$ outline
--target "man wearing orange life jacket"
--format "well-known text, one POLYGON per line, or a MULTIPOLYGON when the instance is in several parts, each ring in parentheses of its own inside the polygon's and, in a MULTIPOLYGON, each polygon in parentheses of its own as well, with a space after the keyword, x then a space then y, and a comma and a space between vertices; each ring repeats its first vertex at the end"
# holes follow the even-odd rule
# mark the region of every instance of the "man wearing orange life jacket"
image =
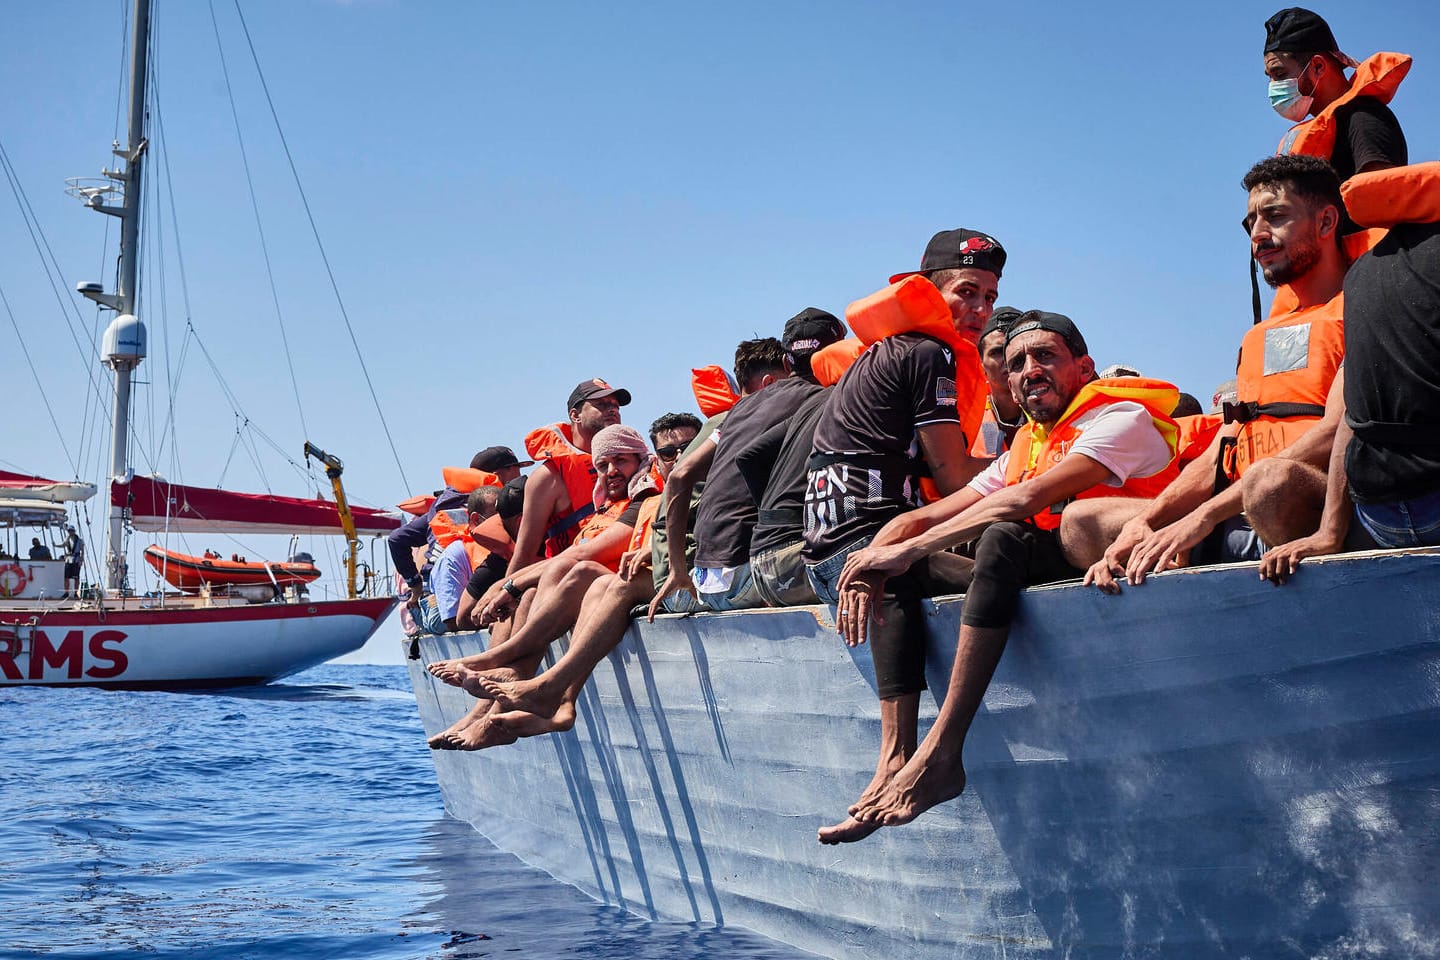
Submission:
POLYGON ((533 562, 542 549, 545 557, 555 557, 574 541, 581 525, 595 511, 590 498, 597 478, 590 457, 590 441, 601 429, 621 422, 620 407, 631 403, 631 394, 598 378, 579 382, 567 400, 568 421, 532 431, 526 438, 527 451, 543 464, 526 486, 524 512, 509 572, 512 576, 533 562))
MULTIPOLYGON (((961 227, 936 233, 927 244, 918 270, 894 275, 888 288, 851 305, 846 315, 858 336, 871 307, 905 295, 933 303, 938 291, 937 325, 875 338, 830 389, 814 433, 805 494, 803 556, 814 593, 825 603, 839 602, 838 578, 848 555, 866 544, 892 518, 920 505, 922 475, 927 470, 941 496, 958 491, 987 464, 969 453, 988 389, 974 345, 992 313, 1007 253, 995 237, 961 227)), ((967 581, 969 562, 947 553, 887 581, 881 603, 883 618, 869 638, 881 711, 881 743, 874 777, 864 797, 881 788, 914 751, 925 666, 923 597, 962 591, 967 581)))
POLYGON ((1117 576, 1140 585, 1148 573, 1187 563, 1189 552, 1219 526, 1225 531, 1222 560, 1260 559, 1265 544, 1281 544, 1312 533, 1318 527, 1336 421, 1321 419, 1344 353, 1343 284, 1348 263, 1337 237, 1342 206, 1336 174, 1324 161, 1304 156, 1273 156, 1255 165, 1242 181, 1249 194, 1247 219, 1253 252, 1269 284, 1288 284, 1298 297, 1298 306, 1251 328, 1242 339, 1235 403, 1225 405, 1225 423, 1205 454, 1186 467, 1177 481, 1151 502, 1099 501, 1077 507, 1068 546, 1073 554, 1091 560, 1086 579, 1107 592, 1119 592, 1117 576), (1216 494, 1217 469, 1232 481, 1216 494))
MULTIPOLYGON (((419 621, 421 628, 432 635, 456 631, 459 604, 472 572, 488 558, 489 551, 477 545, 466 535, 456 535, 444 548, 431 567, 428 594, 421 603, 419 621)), ((482 486, 469 493, 465 502, 466 526, 462 534, 469 532, 496 514, 501 487, 482 486)))
POLYGON ((1387 105, 1410 68, 1410 57, 1381 52, 1360 63, 1340 52, 1330 27, 1317 13, 1296 6, 1278 12, 1265 22, 1264 71, 1270 79, 1269 92, 1272 107, 1283 117, 1295 124, 1281 142, 1278 153, 1316 156, 1329 162, 1342 182, 1359 172, 1407 164, 1407 143, 1398 121, 1387 105), (1345 68, 1355 68, 1354 78, 1346 78, 1345 68))
POLYGON ((966 733, 1005 646, 1020 593, 1025 586, 1078 576, 1080 571, 1063 553, 1061 532, 1075 501, 1107 495, 1149 496, 1173 474, 1176 428, 1169 415, 1179 395, 1171 384, 1143 378, 1097 379, 1085 341, 1071 320, 1059 314, 1031 311, 1021 315, 1007 333, 1006 361, 1010 385, 1029 418, 1009 450, 963 488, 940 501, 893 518, 864 549, 850 553, 840 577, 839 624, 849 643, 862 642, 874 628, 869 616, 884 578, 900 575, 925 558, 977 537, 973 578, 965 596, 957 652, 946 698, 924 742, 894 775, 866 792, 845 821, 820 831, 821 843, 858 841, 882 826, 906 823, 934 805, 957 796, 965 786, 962 750, 966 733))
POLYGON ((525 679, 532 676, 547 646, 577 625, 588 598, 593 606, 606 592, 606 586, 595 585, 614 572, 630 547, 644 500, 657 494, 664 471, 658 468, 643 439, 633 428, 616 424, 599 431, 591 442, 598 479, 593 496, 599 508, 585 536, 560 554, 527 567, 503 585, 481 614, 481 626, 488 626, 517 603, 516 626, 507 639, 474 656, 429 664, 429 672, 446 682, 463 687, 482 701, 456 725, 431 740, 432 747, 476 749, 493 744, 494 729, 479 722, 490 712, 489 696, 480 681, 525 679))
POLYGON ((1261 576, 1279 583, 1296 572, 1300 559, 1357 546, 1349 537, 1359 528, 1381 547, 1404 548, 1440 545, 1440 336, 1440 161, 1408 167, 1358 175, 1343 186, 1344 199, 1359 223, 1389 230, 1384 238, 1352 267, 1345 279, 1345 314, 1350 335, 1346 366, 1336 378, 1340 388, 1326 412, 1342 419, 1331 453, 1326 504, 1318 532, 1270 551, 1261 561, 1261 576))
POLYGON ((463 510, 467 495, 491 477, 498 486, 519 475, 522 467, 533 465, 533 461, 519 461, 509 447, 493 446, 480 451, 472 458, 469 469, 446 467, 443 472, 445 485, 427 511, 409 521, 387 536, 387 542, 394 569, 410 588, 410 605, 416 608, 424 592, 429 563, 422 569, 418 569, 412 550, 423 545, 427 545, 427 553, 434 555, 434 534, 430 526, 439 511, 463 510))
MULTIPOLYGON (((480 686, 496 701, 497 709, 489 718, 490 733, 481 738, 485 744, 511 742, 516 738, 569 729, 575 720, 575 698, 599 661, 621 642, 630 624, 630 610, 655 596, 656 584, 650 570, 652 553, 647 537, 646 509, 658 505, 662 498, 652 497, 644 501, 628 550, 617 573, 598 579, 587 592, 568 649, 553 667, 532 679, 509 681, 489 676, 480 678, 480 686)), ((651 447, 657 451, 657 464, 668 488, 676 458, 661 455, 666 449, 686 449, 685 456, 693 455, 701 423, 691 415, 668 414, 651 424, 651 447)))
MULTIPOLYGON (((1276 112, 1295 123, 1280 142, 1276 153, 1315 156, 1330 163, 1343 183, 1357 173, 1406 165, 1407 147, 1403 132, 1388 104, 1411 67, 1411 57, 1394 53, 1376 53, 1360 64, 1340 51, 1327 22, 1311 11, 1296 7, 1278 12, 1265 23, 1264 70, 1270 78, 1269 97, 1276 112), (1354 67, 1354 77, 1346 78, 1345 68, 1354 67)), ((1342 205, 1341 236, 1347 258, 1352 263, 1378 240, 1384 232, 1363 230, 1350 220, 1342 205)), ((1273 297, 1270 316, 1289 312, 1295 308, 1295 295, 1287 284, 1280 284, 1273 297)), ((1257 322, 1260 318, 1260 294, 1251 263, 1252 300, 1257 322)))

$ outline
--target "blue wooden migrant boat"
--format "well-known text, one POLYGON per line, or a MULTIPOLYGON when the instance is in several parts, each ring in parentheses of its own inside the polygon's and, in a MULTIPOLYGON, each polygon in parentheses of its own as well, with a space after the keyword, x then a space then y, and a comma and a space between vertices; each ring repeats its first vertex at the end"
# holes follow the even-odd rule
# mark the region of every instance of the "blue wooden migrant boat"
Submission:
MULTIPOLYGON (((960 799, 855 845, 821 847, 814 830, 840 816, 873 769, 879 723, 868 651, 853 658, 834 633, 829 607, 667 618, 635 627, 585 688, 574 730, 475 753, 437 752, 434 759, 446 807, 504 849, 603 900, 647 916, 738 925, 828 957, 1007 958, 1388 958, 1440 956, 1440 550, 1360 553, 1311 561, 1283 588, 1258 580, 1253 563, 1173 571, 1113 598, 1074 583, 1027 590, 1012 639, 967 744, 968 790, 960 799)), ((424 662, 478 652, 484 635, 463 634, 423 639, 410 673, 427 733, 443 730, 474 702, 427 675, 424 662)), ((958 631, 959 601, 943 598, 931 608, 931 691, 942 697, 958 631)))

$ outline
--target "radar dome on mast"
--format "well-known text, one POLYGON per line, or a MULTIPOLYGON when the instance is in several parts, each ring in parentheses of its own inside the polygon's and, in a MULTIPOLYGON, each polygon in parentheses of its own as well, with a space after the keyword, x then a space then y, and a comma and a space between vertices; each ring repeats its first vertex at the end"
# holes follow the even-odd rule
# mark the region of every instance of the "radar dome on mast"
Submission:
POLYGON ((107 364, 126 363, 137 364, 146 357, 146 332, 144 322, 132 314, 121 314, 111 321, 104 334, 102 345, 102 359, 107 364))

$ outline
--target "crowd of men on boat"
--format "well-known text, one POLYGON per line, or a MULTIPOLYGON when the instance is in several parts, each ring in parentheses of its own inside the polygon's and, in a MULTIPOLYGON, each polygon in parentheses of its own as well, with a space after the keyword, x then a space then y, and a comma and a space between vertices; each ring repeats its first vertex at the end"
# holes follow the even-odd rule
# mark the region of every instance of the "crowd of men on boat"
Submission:
POLYGON ((701 413, 666 412, 643 433, 621 421, 632 394, 599 378, 578 383, 555 413, 563 417, 525 437, 526 460, 498 445, 445 472, 446 488, 389 542, 417 631, 488 630, 483 653, 429 664, 431 674, 474 695, 474 709, 429 741, 434 749, 482 749, 573 726, 577 693, 637 616, 684 615, 817 603, 830 605, 843 642, 870 644, 883 733, 873 780, 819 841, 848 842, 911 819, 964 790, 964 737, 1004 649, 1022 589, 1073 578, 1112 594, 1178 565, 1252 561, 1261 577, 1283 584, 1305 558, 1359 549, 1440 545, 1440 163, 1409 164, 1400 124, 1386 106, 1410 58, 1380 53, 1359 64, 1344 55, 1318 14, 1290 7, 1267 21, 1264 63, 1275 110, 1296 123, 1279 149, 1244 173, 1231 215, 1243 211, 1255 265, 1275 292, 1269 315, 1240 330, 1233 393, 1207 413, 1164 379, 1125 369, 1098 371, 1081 327, 1056 304, 997 307, 1008 257, 998 236, 970 227, 938 231, 918 263, 838 316, 809 306, 784 323, 779 336, 740 342, 731 370, 697 369, 693 385, 701 413), (964 594, 955 668, 937 720, 921 742, 916 727, 925 666, 924 597, 964 594), (568 633, 571 641, 554 666, 538 671, 550 644, 568 633))

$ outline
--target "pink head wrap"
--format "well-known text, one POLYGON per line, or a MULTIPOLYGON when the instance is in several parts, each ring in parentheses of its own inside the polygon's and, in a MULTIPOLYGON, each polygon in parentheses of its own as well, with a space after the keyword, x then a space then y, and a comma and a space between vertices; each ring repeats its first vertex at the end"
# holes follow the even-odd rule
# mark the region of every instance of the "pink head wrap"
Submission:
MULTIPOLYGON (((606 460, 617 454, 634 454, 640 458, 640 467, 629 482, 628 496, 632 499, 645 489, 657 489, 650 474, 654 459, 643 436, 632 427, 620 423, 603 428, 591 439, 591 451, 592 461, 606 460)), ((593 497, 595 509, 601 510, 609 500, 604 479, 598 475, 593 497)))

